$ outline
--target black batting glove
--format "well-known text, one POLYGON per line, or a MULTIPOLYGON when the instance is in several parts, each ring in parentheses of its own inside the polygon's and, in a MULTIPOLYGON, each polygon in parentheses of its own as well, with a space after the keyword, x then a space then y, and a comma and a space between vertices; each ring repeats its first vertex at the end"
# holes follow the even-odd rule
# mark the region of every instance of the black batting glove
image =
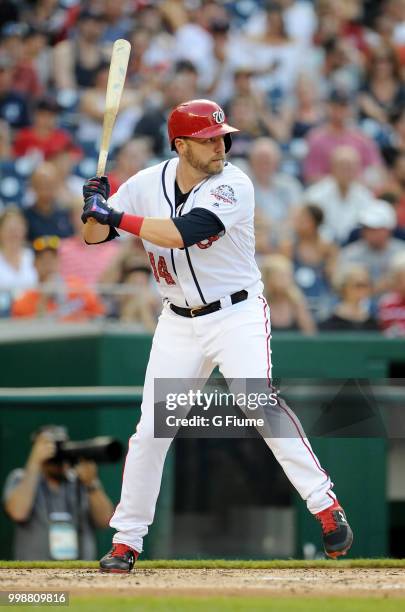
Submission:
POLYGON ((106 200, 108 200, 110 193, 110 187, 109 182, 107 176, 103 176, 99 177, 95 176, 88 179, 85 183, 83 187, 83 194, 84 200, 86 200, 93 195, 98 194, 102 196, 106 200))
POLYGON ((112 227, 119 227, 123 214, 123 213, 115 210, 108 205, 106 200, 99 194, 88 197, 85 201, 81 218, 82 222, 85 224, 89 218, 93 218, 99 223, 103 225, 109 225, 112 227))

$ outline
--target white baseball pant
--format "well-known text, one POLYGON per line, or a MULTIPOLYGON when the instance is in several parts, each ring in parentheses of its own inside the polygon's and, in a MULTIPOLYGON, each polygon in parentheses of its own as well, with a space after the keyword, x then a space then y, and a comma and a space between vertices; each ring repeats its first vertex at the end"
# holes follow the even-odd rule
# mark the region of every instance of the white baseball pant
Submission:
MULTIPOLYGON (((141 553, 143 540, 154 517, 156 502, 158 497, 165 458, 172 439, 154 437, 154 378, 207 379, 217 365, 225 379, 240 378, 271 379, 270 320, 269 308, 263 296, 256 296, 213 313, 190 319, 175 314, 165 304, 155 332, 144 384, 141 418, 134 435, 130 438, 123 476, 121 498, 109 525, 117 530, 113 538, 113 543, 124 543, 141 553)), ((277 417, 287 435, 283 437, 264 438, 289 479, 306 503, 310 512, 315 514, 330 506, 336 498, 331 489, 333 484, 315 455, 298 419, 292 410, 282 403, 276 407, 277 417)))

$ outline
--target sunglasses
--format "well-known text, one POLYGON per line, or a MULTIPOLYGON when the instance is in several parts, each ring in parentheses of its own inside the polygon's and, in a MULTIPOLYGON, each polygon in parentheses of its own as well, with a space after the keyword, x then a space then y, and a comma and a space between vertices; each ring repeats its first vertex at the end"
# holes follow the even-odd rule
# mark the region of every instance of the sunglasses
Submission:
POLYGON ((43 236, 35 239, 32 244, 33 249, 37 252, 43 251, 47 249, 58 250, 60 244, 60 240, 58 236, 43 236))

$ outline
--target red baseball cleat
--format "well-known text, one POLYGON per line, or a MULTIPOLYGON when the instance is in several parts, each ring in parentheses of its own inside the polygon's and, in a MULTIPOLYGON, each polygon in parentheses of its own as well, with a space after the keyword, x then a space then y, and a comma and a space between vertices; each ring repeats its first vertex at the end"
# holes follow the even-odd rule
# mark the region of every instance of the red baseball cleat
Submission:
POLYGON ((336 558, 340 556, 346 555, 352 544, 353 540, 353 534, 344 512, 337 499, 331 506, 315 515, 315 516, 321 523, 322 527, 324 547, 326 555, 332 558, 336 558))
POLYGON ((139 555, 139 553, 127 545, 114 542, 112 550, 103 557, 100 561, 100 569, 102 572, 117 573, 130 573, 139 555))

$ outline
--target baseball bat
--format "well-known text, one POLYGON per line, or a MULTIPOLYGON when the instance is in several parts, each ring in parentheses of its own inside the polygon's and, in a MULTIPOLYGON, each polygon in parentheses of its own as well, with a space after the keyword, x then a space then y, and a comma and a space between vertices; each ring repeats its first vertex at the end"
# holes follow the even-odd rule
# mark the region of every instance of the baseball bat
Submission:
MULTIPOLYGON (((119 108, 121 97, 124 85, 131 47, 129 41, 122 39, 118 39, 114 42, 109 70, 106 93, 105 107, 101 140, 96 175, 100 176, 104 175, 109 151, 111 136, 115 121, 119 108)), ((88 218, 89 223, 96 223, 96 219, 88 218)))
POLYGON ((101 141, 96 176, 101 176, 104 174, 109 150, 112 131, 118 111, 125 80, 131 47, 130 43, 124 39, 119 39, 114 42, 111 59, 107 84, 105 108, 101 141))

